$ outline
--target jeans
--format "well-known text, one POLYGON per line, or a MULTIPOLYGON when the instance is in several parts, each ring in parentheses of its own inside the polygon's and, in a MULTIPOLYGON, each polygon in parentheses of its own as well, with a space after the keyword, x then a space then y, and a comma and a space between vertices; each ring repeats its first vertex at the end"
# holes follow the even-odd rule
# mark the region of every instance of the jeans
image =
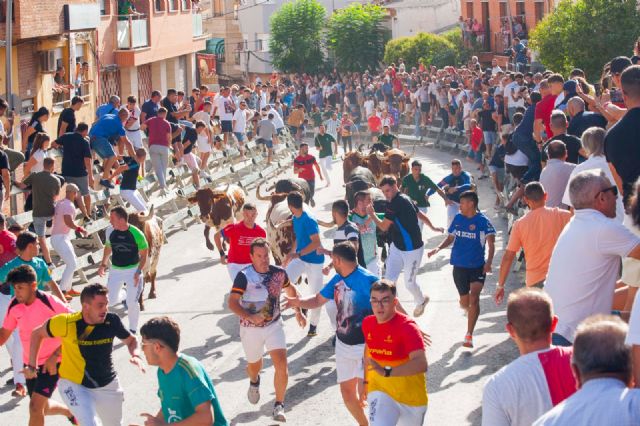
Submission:
POLYGON ((342 140, 344 148, 344 153, 349 152, 353 150, 352 145, 352 136, 342 136, 342 140), (348 149, 347 151, 347 147, 348 145, 348 149))
POLYGON ((421 137, 422 135, 420 127, 421 121, 421 114, 420 112, 417 108, 414 114, 414 136, 417 137, 421 137))
POLYGON ((168 166, 169 147, 164 146, 160 145, 151 145, 149 148, 149 154, 153 169, 160 186, 163 190, 166 186, 166 173, 168 166))

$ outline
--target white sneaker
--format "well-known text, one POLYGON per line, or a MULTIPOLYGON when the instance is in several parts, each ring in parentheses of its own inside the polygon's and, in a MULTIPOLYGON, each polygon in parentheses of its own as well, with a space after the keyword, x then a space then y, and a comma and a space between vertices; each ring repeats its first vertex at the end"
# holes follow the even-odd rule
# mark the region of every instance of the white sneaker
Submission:
POLYGON ((416 317, 423 315, 426 306, 429 302, 430 300, 429 296, 425 296, 424 302, 420 304, 415 307, 413 315, 416 317))
MULTIPOLYGON (((248 399, 250 403, 255 405, 259 402, 260 398, 260 393, 259 389, 260 383, 260 379, 258 376, 258 383, 254 384, 250 382, 250 385, 247 394, 248 399)), ((275 410, 274 408, 274 412, 275 414, 275 410)))
POLYGON ((286 422, 286 420, 285 409, 283 405, 277 402, 274 406, 273 410, 273 414, 272 416, 273 420, 282 422, 286 422))

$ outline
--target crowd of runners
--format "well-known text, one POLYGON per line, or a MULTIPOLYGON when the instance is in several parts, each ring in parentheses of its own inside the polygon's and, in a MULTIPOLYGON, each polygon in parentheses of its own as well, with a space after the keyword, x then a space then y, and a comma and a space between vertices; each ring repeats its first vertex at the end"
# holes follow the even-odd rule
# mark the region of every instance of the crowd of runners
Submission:
MULTIPOLYGON (((637 183, 640 167, 640 42, 631 57, 614 57, 599 76, 588 76, 578 68, 567 75, 503 70, 495 61, 486 67, 474 57, 466 66, 442 68, 392 64, 379 73, 273 75, 268 79, 227 87, 214 94, 205 86, 187 94, 171 89, 141 103, 132 95, 123 102, 115 95, 97 110, 94 124, 76 122, 75 114, 84 100, 76 96, 60 116, 57 135, 47 134, 42 128, 51 113, 43 107, 36 111, 23 132, 22 150, 0 150, 4 201, 11 194, 10 157, 24 155, 24 178, 14 184, 30 192, 24 208, 33 212, 32 230, 9 226, 10 218, 0 215, 0 344, 5 345, 11 358, 16 398, 29 395, 29 425, 44 425, 46 416, 59 415, 78 425, 121 425, 124 394, 111 358, 115 336, 129 349, 130 361, 144 371, 147 365, 157 366, 160 411, 144 415, 144 425, 177 424, 228 425, 209 374, 198 359, 179 352, 181 328, 166 315, 139 324, 140 283, 150 248, 145 233, 128 222, 129 211, 122 207, 111 208, 99 276, 108 273, 107 285, 87 284, 78 292, 72 285, 76 257, 70 239, 95 219, 90 191, 120 185, 120 193, 133 211, 148 213, 150 208, 137 191, 141 175, 154 172, 161 191, 166 194, 168 168, 185 163, 196 187, 212 184, 207 165, 211 152, 238 149, 243 156, 247 140, 256 140, 269 162, 283 132, 292 134, 299 150, 291 171, 310 185, 311 207, 297 190, 285 195, 296 242, 278 267, 272 260, 267 233, 260 225, 265 216, 247 199, 238 219, 215 234, 221 260, 229 271, 228 311, 238 317, 248 382, 247 398, 252 405, 261 401, 263 358, 267 352, 275 369, 272 419, 286 422, 287 341, 281 312, 291 308, 309 337, 316 336, 323 305, 333 328, 337 379, 346 409, 358 425, 423 425, 427 409, 429 329, 421 329, 414 318, 422 316, 430 300, 417 277, 419 267, 448 248, 460 306, 467 319, 467 330, 452 330, 464 347, 474 348, 474 330, 480 314, 480 295, 487 282, 498 306, 505 300, 505 284, 513 262, 525 256, 525 286, 506 297, 507 330, 522 355, 487 380, 482 401, 483 425, 640 425, 640 380, 640 203, 637 183), (370 190, 356 192, 353 204, 338 199, 330 207, 336 228, 332 247, 324 247, 312 204, 317 178, 330 186, 330 171, 340 156, 363 147, 384 150, 401 148, 398 132, 408 125, 417 139, 435 124, 466 136, 469 158, 451 160, 451 174, 434 183, 414 158, 406 176, 385 175, 375 183, 386 199, 385 212, 376 212, 370 190), (477 187, 487 176, 496 194, 495 210, 512 214, 529 209, 513 223, 495 282, 486 281, 495 256, 495 230, 488 216, 480 212, 477 187), (427 214, 435 192, 447 207, 447 228, 431 222, 427 214), (59 284, 51 278, 49 243, 68 266, 59 284), (446 236, 426 255, 423 225, 446 236), (400 275, 413 300, 412 309, 398 301, 396 287, 400 275), (108 307, 123 302, 127 309, 127 324, 108 307), (387 233, 389 245, 382 260, 377 233, 387 233), (80 296, 81 311, 73 312, 68 302, 80 296), (51 157, 51 147, 63 149, 61 162, 51 157), (94 176, 94 158, 103 160, 99 176, 94 176), (507 199, 503 196, 507 182, 512 186, 507 199), (295 285, 303 276, 309 285, 295 285), (52 397, 57 387, 61 403, 52 397)), ((8 106, 0 99, 0 117, 8 106)))

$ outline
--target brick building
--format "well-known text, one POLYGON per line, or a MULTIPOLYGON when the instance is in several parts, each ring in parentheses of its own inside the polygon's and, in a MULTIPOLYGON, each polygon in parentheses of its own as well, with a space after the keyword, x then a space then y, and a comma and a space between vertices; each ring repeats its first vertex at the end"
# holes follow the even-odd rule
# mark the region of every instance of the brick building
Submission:
POLYGON ((188 92, 199 83, 196 65, 196 52, 204 50, 209 36, 203 29, 203 18, 200 10, 195 8, 191 0, 132 0, 138 15, 119 15, 117 0, 99 0, 100 8, 100 20, 98 31, 97 53, 99 64, 97 71, 100 88, 98 102, 106 102, 111 95, 118 94, 122 96, 136 95, 141 103, 148 98, 152 90, 159 90, 164 93, 169 87, 188 92))
POLYGON ((521 33, 526 40, 529 31, 535 27, 536 23, 553 10, 554 6, 554 0, 461 0, 461 10, 463 19, 477 19, 484 27, 484 37, 480 46, 480 51, 501 53, 510 46, 510 40, 515 34, 514 28, 522 29, 521 33), (509 20, 512 25, 509 29, 509 20))

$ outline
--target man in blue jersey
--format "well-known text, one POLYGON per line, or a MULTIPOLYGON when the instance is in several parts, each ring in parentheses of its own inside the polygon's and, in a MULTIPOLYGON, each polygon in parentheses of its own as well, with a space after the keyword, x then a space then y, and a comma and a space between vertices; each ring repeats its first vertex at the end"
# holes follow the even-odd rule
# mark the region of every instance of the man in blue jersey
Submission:
MULTIPOLYGON (((447 204, 447 226, 450 226, 454 217, 459 213, 460 195, 466 191, 472 189, 472 176, 467 172, 462 170, 462 165, 460 159, 453 159, 451 162, 451 167, 452 173, 445 177, 438 183, 438 187, 447 195, 447 199, 451 202, 447 204)), ((435 191, 431 189, 427 192, 428 196, 432 195, 435 191)))
POLYGON ((465 191, 460 196, 460 213, 456 215, 448 230, 449 235, 438 247, 428 253, 428 258, 432 256, 453 243, 450 260, 450 264, 453 265, 453 278, 460 296, 459 304, 468 316, 468 327, 463 346, 468 347, 473 347, 472 336, 479 314, 479 296, 482 290, 487 273, 491 271, 491 265, 495 251, 495 229, 487 217, 482 213, 478 211, 478 195, 472 191, 465 191), (485 262, 485 245, 489 246, 488 256, 485 262))
POLYGON ((148 364, 158 366, 157 374, 159 386, 158 393, 161 403, 161 408, 155 415, 147 413, 142 414, 145 419, 145 425, 162 425, 174 423, 187 424, 197 424, 219 426, 228 426, 227 422, 222 411, 211 380, 200 362, 192 357, 178 352, 180 340, 180 328, 176 322, 166 316, 153 318, 143 325, 140 331, 142 338, 142 347, 148 364))
MULTIPOLYGON (((303 209, 303 199, 301 194, 297 192, 288 194, 287 199, 288 206, 293 216, 292 221, 295 240, 291 252, 284 258, 283 265, 290 280, 294 283, 303 275, 307 277, 310 291, 313 295, 322 289, 323 281, 322 269, 324 262, 324 255, 317 253, 321 246, 318 223, 315 218, 303 209)), ((308 337, 317 336, 317 325, 320 317, 321 309, 310 309, 309 316, 309 326, 308 337)), ((335 305, 330 303, 327 307, 327 313, 335 326, 335 305)))
POLYGON ((412 295, 416 306, 414 312, 415 317, 421 316, 424 312, 425 307, 430 298, 424 295, 416 281, 416 276, 421 263, 424 252, 424 247, 421 230, 418 224, 419 220, 423 221, 433 231, 442 233, 445 229, 434 227, 426 215, 420 211, 414 202, 406 195, 399 191, 396 178, 392 176, 384 176, 380 183, 380 187, 388 202, 383 220, 378 218, 371 204, 367 207, 367 213, 381 230, 391 232, 392 242, 386 262, 385 278, 396 282, 400 274, 404 269, 405 285, 412 295))

